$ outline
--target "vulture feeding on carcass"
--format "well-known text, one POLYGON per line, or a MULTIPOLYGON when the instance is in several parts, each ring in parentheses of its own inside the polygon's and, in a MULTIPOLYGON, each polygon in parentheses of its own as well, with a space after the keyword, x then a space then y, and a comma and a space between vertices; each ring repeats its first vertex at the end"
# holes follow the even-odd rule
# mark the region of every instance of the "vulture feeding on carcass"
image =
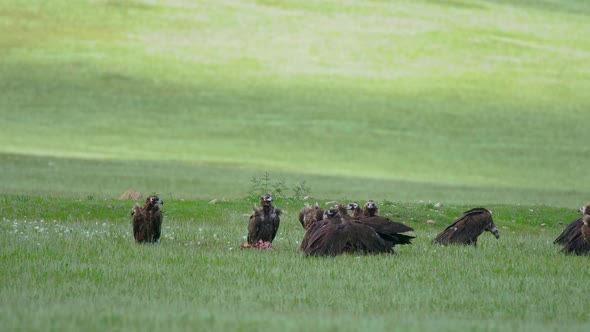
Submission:
POLYGON ((311 225, 323 218, 324 210, 318 205, 317 201, 313 207, 312 207, 307 204, 300 210, 298 218, 300 222, 304 229, 308 229, 311 225))
POLYGON ((135 204, 132 213, 133 234, 136 242, 139 243, 158 243, 161 234, 162 214, 158 205, 164 203, 157 195, 152 195, 147 197, 143 206, 139 206, 139 204, 135 204))
POLYGON ((279 208, 275 208, 272 204, 273 199, 270 194, 266 194, 260 197, 260 207, 254 207, 253 212, 249 220, 247 242, 241 245, 244 247, 248 247, 272 249, 272 243, 277 233, 280 223, 280 215, 283 211, 279 208))
POLYGON ((565 238, 566 240, 562 251, 568 254, 585 255, 590 254, 590 204, 589 204, 580 209, 582 216, 580 219, 575 221, 567 227, 564 232, 571 228, 565 238))
MULTIPOLYGON (((392 228, 382 225, 373 221, 365 222, 366 219, 356 219, 347 214, 347 206, 339 204, 336 208, 325 210, 323 219, 315 223, 308 228, 300 246, 300 248, 306 256, 333 256, 345 253, 360 253, 369 254, 390 253, 394 252, 393 247, 397 244, 409 244, 414 237, 394 232, 392 228)), ((405 231, 411 230, 407 225, 405 231)), ((398 230, 397 225, 394 229, 398 230)))
POLYGON ((484 208, 475 208, 465 212, 434 239, 434 242, 442 244, 456 243, 460 244, 477 245, 477 238, 485 231, 490 231, 498 240, 499 236, 497 226, 493 223, 492 212, 484 208))

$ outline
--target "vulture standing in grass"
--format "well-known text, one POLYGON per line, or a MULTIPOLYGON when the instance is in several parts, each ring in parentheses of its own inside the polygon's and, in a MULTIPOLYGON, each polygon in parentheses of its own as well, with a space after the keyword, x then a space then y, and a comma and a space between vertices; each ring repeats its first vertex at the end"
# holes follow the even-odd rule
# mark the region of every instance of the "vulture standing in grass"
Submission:
POLYGON ((312 207, 307 204, 300 210, 298 218, 300 222, 304 229, 308 229, 311 225, 318 221, 323 219, 324 210, 318 205, 317 201, 313 207, 312 207))
POLYGON ((273 199, 270 194, 266 194, 260 197, 260 207, 254 207, 249 221, 247 242, 242 245, 244 247, 250 247, 272 249, 272 243, 277 233, 280 223, 280 215, 283 211, 279 208, 275 208, 272 204, 273 199))
POLYGON ((161 234, 162 214, 158 205, 164 203, 157 195, 152 195, 147 197, 143 206, 139 206, 139 203, 134 205, 132 213, 133 234, 136 242, 139 243, 158 243, 161 234))
MULTIPOLYGON (((585 255, 590 254, 590 204, 589 204, 580 209, 582 216, 579 223, 574 220, 575 225, 574 225, 569 233, 566 237, 567 241, 564 245, 563 252, 568 254, 585 255)), ((567 227, 570 228, 571 224, 567 227)))
POLYGON ((408 244, 413 237, 406 235, 394 233, 386 227, 382 227, 378 232, 370 223, 365 222, 365 219, 356 219, 347 214, 347 206, 343 205, 338 205, 337 207, 324 212, 324 216, 322 220, 315 223, 308 229, 301 243, 300 248, 306 256, 333 256, 345 253, 360 253, 369 254, 390 253, 394 252, 393 247, 397 244, 408 244))
POLYGON ((465 212, 434 239, 434 242, 442 244, 456 243, 460 244, 477 245, 477 238, 485 231, 490 231, 498 240, 499 236, 497 226, 493 223, 492 212, 484 208, 475 208, 465 212))
MULTIPOLYGON (((570 239, 583 224, 582 219, 582 218, 585 213, 586 208, 588 205, 587 206, 580 208, 579 211, 582 215, 577 219, 571 222, 558 237, 554 240, 554 244, 557 244, 565 246, 570 240, 570 239)), ((590 214, 589 210, 586 214, 590 214)))

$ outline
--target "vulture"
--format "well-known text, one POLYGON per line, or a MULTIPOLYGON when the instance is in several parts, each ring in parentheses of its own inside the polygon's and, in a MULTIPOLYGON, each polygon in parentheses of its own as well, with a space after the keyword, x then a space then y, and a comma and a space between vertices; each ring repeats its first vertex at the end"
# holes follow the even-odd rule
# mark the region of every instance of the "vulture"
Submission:
POLYGON ((347 209, 351 210, 353 212, 352 217, 355 219, 360 219, 365 217, 366 216, 361 208, 357 202, 352 202, 347 205, 347 209))
POLYGON ((370 227, 365 225, 357 220, 341 215, 337 209, 329 209, 324 212, 324 216, 322 220, 312 225, 307 231, 302 242, 300 247, 306 256, 334 256, 345 253, 353 253, 355 252, 377 254, 379 253, 392 252, 392 248, 387 246, 381 237, 370 227))
POLYGON ((333 256, 345 253, 358 253, 369 254, 390 253, 394 252, 393 247, 397 244, 408 244, 413 237, 407 235, 394 233, 392 229, 373 221, 365 223, 365 219, 357 219, 347 214, 347 206, 343 205, 337 205, 337 207, 324 211, 323 219, 311 225, 308 229, 301 243, 300 248, 306 256, 333 256))
MULTIPOLYGON (((558 237, 554 240, 554 244, 557 244, 565 246, 569 241, 573 234, 575 234, 577 229, 579 229, 583 224, 582 220, 582 216, 585 214, 584 211, 587 207, 583 207, 578 210, 580 211, 582 215, 577 219, 571 222, 558 237)), ((590 213, 590 211, 589 210, 587 214, 590 213)))
POLYGON ((247 242, 242 245, 242 247, 251 247, 272 249, 272 243, 277 233, 280 222, 280 215, 283 211, 279 208, 276 208, 272 205, 273 197, 268 193, 260 197, 260 207, 254 207, 253 212, 249 220, 247 242))
POLYGON ((347 207, 348 209, 353 211, 353 215, 352 216, 357 219, 359 219, 367 217, 372 217, 377 216, 378 210, 378 208, 376 204, 373 200, 369 200, 369 201, 365 203, 362 210, 357 202, 353 202, 348 204, 347 207))
POLYGON ((565 238, 567 240, 564 245, 562 252, 567 254, 586 255, 590 254, 590 204, 589 204, 580 209, 582 216, 579 223, 575 221, 566 228, 565 233, 571 226, 571 229, 565 238))
POLYGON ((378 213, 378 208, 376 204, 373 200, 369 200, 369 201, 365 203, 363 212, 365 216, 376 216, 378 213))
POLYGON ((298 218, 300 222, 304 229, 308 229, 311 225, 318 221, 323 219, 324 211, 319 205, 317 201, 313 207, 312 207, 307 204, 300 210, 298 218))
POLYGON ((158 243, 161 234, 162 214, 158 205, 164 202, 156 195, 152 195, 147 197, 143 206, 139 206, 139 204, 135 204, 131 213, 132 217, 133 231, 134 238, 137 243, 158 243))
POLYGON ((457 243, 471 245, 477 245, 477 238, 485 231, 490 231, 498 240, 499 236, 497 226, 493 223, 492 212, 484 208, 473 208, 465 212, 435 238, 434 242, 442 244, 457 243))
MULTIPOLYGON (((347 205, 346 207, 348 210, 352 210, 352 217, 360 220, 368 224, 372 227, 379 232, 380 230, 384 234, 393 234, 409 232, 415 230, 411 227, 396 221, 391 220, 385 217, 375 215, 371 216, 366 215, 364 211, 362 211, 357 203, 354 202, 347 205)), ((399 243, 402 244, 409 244, 407 243, 399 243)), ((410 238, 414 238, 412 235, 410 238)))

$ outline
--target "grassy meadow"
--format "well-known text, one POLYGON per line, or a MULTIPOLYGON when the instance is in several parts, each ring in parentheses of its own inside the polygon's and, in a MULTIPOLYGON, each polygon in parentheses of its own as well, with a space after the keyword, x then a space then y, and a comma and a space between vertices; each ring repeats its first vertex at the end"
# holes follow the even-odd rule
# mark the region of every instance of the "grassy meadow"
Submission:
POLYGON ((590 198, 586 167, 590 162, 590 97, 590 3, 571 0, 453 0, 385 1, 221 0, 217 1, 157 0, 26 1, 6 0, 0 4, 0 306, 0 322, 6 330, 259 330, 270 327, 285 330, 537 330, 588 330, 590 320, 582 287, 588 279, 587 258, 563 256, 551 242, 590 198), (296 218, 305 194, 320 202, 376 199, 386 215, 415 227, 415 244, 398 248, 396 255, 306 259, 296 250, 304 232, 296 218), (501 234, 499 241, 485 233, 478 248, 438 247, 429 241, 465 209, 482 205, 492 210, 501 234), (262 190, 273 192, 286 212, 273 251, 240 250, 251 206, 262 190), (129 211, 134 201, 116 199, 128 188, 159 195, 165 202, 163 239, 159 245, 136 246, 132 241, 129 211))
POLYGON ((481 235, 478 247, 438 246, 429 241, 466 206, 439 207, 425 203, 381 203, 381 213, 414 226, 417 237, 412 245, 398 247, 395 255, 365 256, 348 255, 334 258, 304 258, 297 249, 304 232, 296 217, 301 202, 291 199, 277 200, 286 211, 272 252, 238 248, 244 239, 250 201, 219 202, 215 205, 202 201, 169 200, 164 203, 165 222, 160 245, 136 245, 132 240, 129 221, 130 202, 89 197, 84 199, 40 198, 25 196, 7 196, 2 199, 0 231, 3 235, 2 250, 0 317, 6 330, 76 330, 80 329, 169 330, 260 330, 268 327, 286 330, 336 330, 341 331, 406 329, 411 330, 488 330, 583 331, 590 325, 580 290, 589 276, 586 257, 569 257, 561 255, 551 241, 576 214, 567 208, 491 206, 501 233, 499 241, 489 233, 481 235), (435 224, 424 223, 428 219, 436 220, 435 224))

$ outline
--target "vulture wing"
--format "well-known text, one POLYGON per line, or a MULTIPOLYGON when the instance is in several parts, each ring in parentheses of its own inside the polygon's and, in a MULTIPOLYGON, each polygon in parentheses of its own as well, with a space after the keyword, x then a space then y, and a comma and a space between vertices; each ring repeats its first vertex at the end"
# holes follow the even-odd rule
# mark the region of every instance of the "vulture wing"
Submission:
POLYGON ((325 225, 328 221, 327 219, 325 220, 321 220, 315 223, 310 225, 307 229, 305 234, 300 245, 300 249, 301 251, 305 251, 309 244, 310 238, 314 237, 315 232, 320 228, 325 225))
POLYGON ((377 233, 392 234, 402 233, 410 231, 414 229, 404 224, 399 222, 393 221, 385 217, 379 216, 375 216, 373 217, 369 217, 361 219, 361 223, 362 222, 374 228, 377 233))
POLYGON ((132 218, 133 232, 134 238, 136 242, 141 243, 146 241, 145 235, 145 214, 143 209, 137 204, 133 207, 132 218))
POLYGON ((342 232, 343 225, 339 218, 329 218, 316 223, 309 228, 302 242, 301 247, 305 255, 324 256, 332 255, 333 257, 345 245, 341 243, 340 233, 342 232))
POLYGON ((248 233, 247 242, 251 244, 255 244, 259 240, 260 236, 260 232, 263 220, 262 217, 262 211, 254 206, 253 211, 251 216, 250 216, 248 228, 248 233))
POLYGON ((582 218, 580 217, 569 224, 559 236, 555 239, 553 243, 556 244, 563 245, 567 245, 570 240, 576 233, 581 227, 583 225, 582 218))
POLYGON ((333 256, 349 252, 378 253, 391 252, 392 248, 386 244, 384 240, 370 227, 360 222, 345 220, 344 221, 339 218, 330 218, 314 224, 307 232, 301 247, 306 256, 333 256))
POLYGON ((280 225, 280 216, 282 213, 282 209, 278 208, 275 208, 271 214, 270 219, 271 226, 272 228, 271 233, 272 233, 271 237, 270 242, 272 242, 276 236, 277 233, 280 225))
POLYGON ((576 231, 571 234, 568 241, 564 246, 562 252, 569 254, 586 255, 590 254, 590 238, 585 238, 580 227, 576 231))
POLYGON ((152 242, 158 242, 160 238, 161 234, 162 217, 162 213, 158 206, 157 205, 152 208, 151 214, 150 212, 152 231, 152 242))
POLYGON ((371 227, 362 222, 356 221, 348 222, 349 227, 348 231, 349 243, 353 248, 353 251, 359 251, 365 253, 370 253, 375 254, 389 252, 393 252, 392 246, 388 245, 380 235, 371 227))
POLYGON ((308 229, 312 224, 320 220, 322 220, 323 216, 324 210, 322 209, 316 204, 316 206, 312 207, 307 206, 302 209, 299 214, 299 220, 304 229, 308 229))

